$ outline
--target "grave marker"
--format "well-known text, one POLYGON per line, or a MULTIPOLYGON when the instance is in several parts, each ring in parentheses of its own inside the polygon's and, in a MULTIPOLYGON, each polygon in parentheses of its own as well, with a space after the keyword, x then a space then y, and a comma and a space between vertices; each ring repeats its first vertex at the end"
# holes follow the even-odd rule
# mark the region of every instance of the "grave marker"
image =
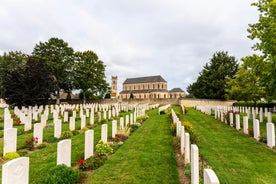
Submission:
POLYGON ((71 139, 66 139, 64 140, 63 140, 59 142, 58 141, 57 148, 57 165, 61 165, 64 164, 69 167, 71 167, 71 139))

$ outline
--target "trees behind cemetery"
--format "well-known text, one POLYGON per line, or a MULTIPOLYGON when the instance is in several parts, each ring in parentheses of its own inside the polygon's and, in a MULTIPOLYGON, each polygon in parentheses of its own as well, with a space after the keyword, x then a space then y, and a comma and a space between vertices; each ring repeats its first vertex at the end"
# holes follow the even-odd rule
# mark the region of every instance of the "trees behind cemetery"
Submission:
POLYGON ((197 98, 218 99, 224 99, 226 98, 226 94, 225 89, 229 88, 227 81, 235 77, 236 73, 238 70, 238 65, 237 61, 234 56, 230 56, 229 57, 228 52, 223 51, 219 51, 214 54, 210 61, 210 62, 205 65, 196 82, 193 83, 188 86, 187 90, 189 94, 197 98))
POLYGON ((221 72, 220 68, 224 68, 223 66, 215 68, 218 70, 213 70, 206 65, 195 83, 191 84, 187 89, 191 96, 210 99, 211 98, 218 97, 218 99, 225 99, 223 98, 238 100, 249 101, 253 101, 255 102, 264 98, 268 103, 276 99, 276 41, 275 37, 276 33, 276 0, 260 0, 257 2, 251 4, 256 7, 260 13, 258 22, 254 24, 249 24, 248 33, 249 33, 248 37, 257 42, 251 47, 257 52, 249 56, 246 56, 241 59, 241 65, 237 74, 232 77, 228 76, 222 80, 222 78, 214 79, 213 76, 217 75, 218 78, 221 72), (217 96, 219 94, 222 96, 217 96))
POLYGON ((108 92, 109 88, 108 84, 105 79, 105 66, 104 64, 93 51, 74 52, 73 48, 69 47, 67 43, 61 39, 57 38, 51 38, 46 42, 41 42, 35 46, 31 56, 18 51, 5 53, 0 58, 0 83, 1 97, 5 99, 8 104, 19 105, 28 105, 45 104, 50 96, 57 96, 57 103, 59 103, 59 93, 61 90, 70 94, 72 90, 81 90, 85 95, 88 91, 91 95, 87 98, 98 96, 103 97, 108 92))

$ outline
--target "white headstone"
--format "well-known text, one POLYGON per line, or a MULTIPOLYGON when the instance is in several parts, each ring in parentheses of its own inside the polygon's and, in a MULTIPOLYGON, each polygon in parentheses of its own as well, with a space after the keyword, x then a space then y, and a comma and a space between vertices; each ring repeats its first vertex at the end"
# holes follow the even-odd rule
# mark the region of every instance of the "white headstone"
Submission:
POLYGON ((117 120, 113 120, 112 123, 112 138, 115 138, 115 136, 117 133, 117 120))
POLYGON ((85 151, 84 158, 85 160, 90 157, 94 155, 94 130, 87 130, 85 133, 85 151))
POLYGON ((271 148, 273 148, 275 145, 275 127, 274 123, 268 123, 266 124, 267 136, 267 145, 271 148))
POLYGON ((94 125, 94 112, 93 107, 90 112, 90 125, 94 125))
POLYGON ((14 159, 6 163, 2 166, 2 183, 5 184, 28 184, 29 182, 29 157, 20 157, 15 159, 14 159))
POLYGON ((236 119, 235 123, 236 121, 236 129, 239 130, 240 130, 240 115, 238 114, 235 115, 235 121, 236 119))
POLYGON ((199 150, 197 146, 198 145, 192 144, 191 147, 191 183, 194 184, 198 184, 199 182, 199 150))
POLYGON ((260 134, 259 120, 257 119, 255 119, 254 123, 253 127, 254 126, 253 128, 254 132, 254 138, 257 140, 259 140, 260 134))
POLYGON ((4 155, 9 152, 16 152, 17 144, 17 128, 12 128, 4 130, 4 140, 3 151, 3 155, 4 155))
POLYGON ((229 113, 230 119, 230 126, 233 127, 233 113, 229 113))
POLYGON ((69 167, 71 166, 71 139, 65 139, 63 140, 59 142, 58 141, 57 148, 57 165, 61 165, 64 164, 69 167))
POLYGON ((268 123, 272 123, 272 116, 271 112, 267 112, 267 121, 268 123))
POLYGON ((65 111, 64 114, 64 122, 68 122, 68 111, 65 111))
POLYGON ((24 123, 25 121, 24 127, 24 131, 28 131, 32 129, 32 117, 31 116, 26 116, 25 119, 24 123))
POLYGON ((81 129, 83 129, 86 125, 86 117, 87 116, 83 115, 81 117, 81 129))
POLYGON ((101 122, 101 112, 97 112, 98 123, 99 122, 101 122))
POLYGON ((101 133, 101 139, 103 142, 107 142, 108 134, 108 125, 106 124, 102 124, 101 133))
POLYGON ((124 126, 124 117, 120 117, 120 128, 123 128, 124 126))
POLYGON ((35 123, 34 126, 34 130, 33 135, 36 139, 37 137, 37 143, 35 144, 41 144, 43 141, 43 128, 41 123, 35 123))
POLYGON ((212 169, 204 169, 204 184, 220 184, 220 183, 215 173, 212 169))
POLYGON ((184 160, 185 164, 190 163, 190 137, 189 133, 185 133, 185 139, 184 137, 185 141, 185 147, 184 145, 185 149, 184 160))
POLYGON ((263 108, 260 108, 259 119, 260 123, 264 122, 263 121, 263 108))
POLYGON ((4 131, 6 129, 13 128, 13 119, 4 119, 4 131))
POLYGON ((69 118, 69 129, 70 131, 74 131, 75 129, 75 117, 73 116, 69 118))
POLYGON ((184 143, 185 137, 185 130, 184 126, 181 126, 181 132, 180 143, 180 147, 181 155, 185 154, 184 153, 185 141, 184 143))
POLYGON ((248 134, 248 117, 247 116, 243 116, 243 130, 244 134, 248 134))
POLYGON ((129 124, 129 115, 126 115, 125 118, 125 122, 127 128, 129 124))
POLYGON ((56 119, 54 123, 54 137, 59 138, 61 137, 62 128, 62 124, 60 119, 56 119))
POLYGON ((132 126, 133 122, 133 114, 131 112, 130 117, 130 123, 132 126))

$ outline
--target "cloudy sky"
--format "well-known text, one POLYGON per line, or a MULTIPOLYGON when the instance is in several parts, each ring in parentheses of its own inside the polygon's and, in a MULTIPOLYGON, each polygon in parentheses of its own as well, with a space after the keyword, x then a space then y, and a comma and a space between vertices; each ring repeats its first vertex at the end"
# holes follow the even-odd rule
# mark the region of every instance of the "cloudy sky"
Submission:
POLYGON ((235 56, 237 60, 254 52, 250 49, 254 42, 247 38, 247 25, 258 21, 258 10, 250 5, 254 0, 169 0, 23 0, 1 0, 0 11, 0 54, 11 51, 21 51, 30 55, 36 43, 47 41, 50 37, 57 37, 62 39, 66 42, 76 51, 93 50, 105 64, 107 81, 111 82, 111 76, 118 76, 118 88, 122 89, 122 84, 126 78, 160 75, 168 82, 168 89, 179 87, 186 91, 186 87, 197 79, 199 73, 215 52, 220 51, 228 51, 229 55, 235 56))

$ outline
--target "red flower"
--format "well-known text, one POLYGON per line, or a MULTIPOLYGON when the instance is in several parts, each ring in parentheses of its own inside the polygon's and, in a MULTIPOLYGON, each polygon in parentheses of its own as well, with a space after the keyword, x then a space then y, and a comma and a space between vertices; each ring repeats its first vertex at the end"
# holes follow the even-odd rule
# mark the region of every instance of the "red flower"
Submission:
POLYGON ((86 163, 85 162, 85 160, 81 159, 80 159, 76 161, 79 163, 82 164, 86 163))

